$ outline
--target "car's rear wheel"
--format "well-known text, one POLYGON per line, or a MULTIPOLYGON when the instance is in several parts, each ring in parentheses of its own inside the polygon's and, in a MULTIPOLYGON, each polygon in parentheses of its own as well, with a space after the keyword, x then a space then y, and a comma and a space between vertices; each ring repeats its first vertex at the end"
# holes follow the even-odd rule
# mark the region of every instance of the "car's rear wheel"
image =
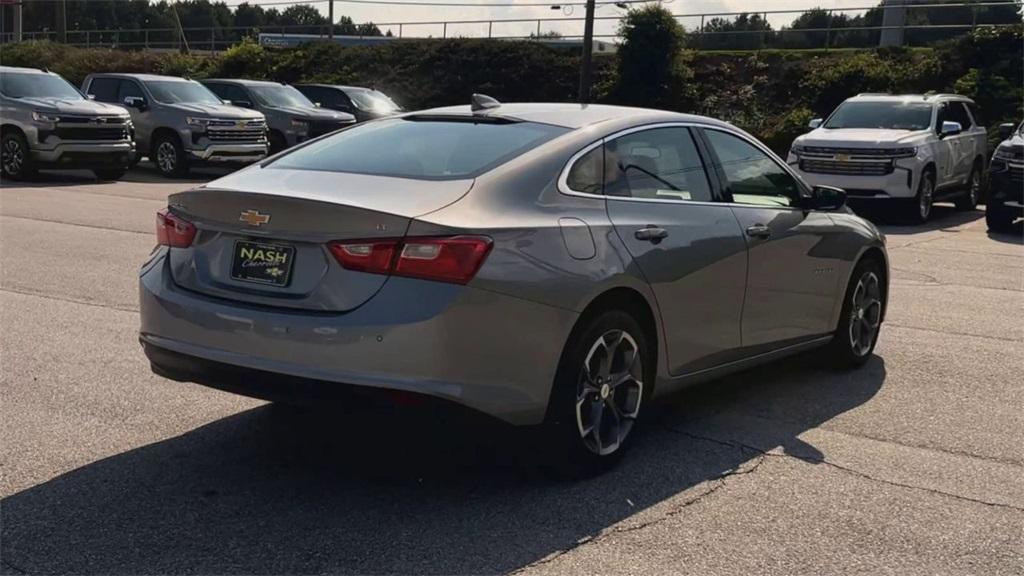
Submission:
POLYGON ((956 199, 955 204, 956 210, 965 211, 974 210, 978 204, 982 191, 982 172, 980 166, 976 163, 972 171, 968 180, 967 189, 964 194, 956 199))
POLYGON ((885 288, 882 281, 882 267, 874 258, 861 261, 855 268, 844 296, 843 306, 838 326, 830 346, 830 355, 836 366, 842 368, 856 367, 864 364, 870 357, 877 343, 886 297, 885 288))
POLYGON ((629 314, 621 310, 605 311, 590 319, 568 344, 556 377, 548 411, 546 426, 547 446, 558 468, 573 475, 587 475, 602 471, 615 464, 627 449, 653 384, 653 369, 647 337, 638 322, 629 314))
POLYGON ((4 177, 14 180, 21 180, 31 177, 36 171, 27 142, 24 136, 15 130, 5 132, 0 140, 0 165, 4 177))
POLYGON ((932 211, 935 186, 935 175, 930 171, 925 171, 921 178, 916 196, 906 209, 908 219, 915 224, 924 224, 930 219, 932 211))
POLYGON ((188 174, 188 164, 183 147, 176 136, 168 134, 157 136, 152 147, 151 158, 160 173, 169 177, 180 177, 188 174))

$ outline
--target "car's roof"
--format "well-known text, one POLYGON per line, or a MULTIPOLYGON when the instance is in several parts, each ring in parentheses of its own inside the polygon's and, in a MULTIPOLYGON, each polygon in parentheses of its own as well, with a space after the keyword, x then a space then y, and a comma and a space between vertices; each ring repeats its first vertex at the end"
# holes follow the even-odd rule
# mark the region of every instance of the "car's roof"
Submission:
POLYGON ((32 68, 20 67, 4 66, 0 66, 0 72, 4 72, 13 73, 13 72, 20 73, 51 74, 55 74, 48 71, 32 68))
POLYGON ((89 76, 93 78, 126 78, 135 79, 141 81, 178 81, 185 82, 192 81, 192 79, 172 76, 138 73, 96 73, 89 76))
POLYGON ((475 112, 468 105, 445 107, 414 112, 413 115, 435 116, 460 116, 471 117, 475 115, 541 123, 576 129, 612 120, 626 121, 631 118, 635 118, 638 124, 662 122, 687 122, 721 126, 729 126, 724 122, 701 116, 650 109, 594 104, 552 103, 502 103, 497 107, 475 112))
POLYGON ((363 90, 380 92, 375 88, 359 86, 335 84, 315 83, 297 83, 296 86, 320 87, 323 88, 332 88, 344 90, 363 90))
POLYGON ((971 99, 965 96, 954 94, 896 94, 874 93, 863 93, 850 98, 849 100, 864 101, 893 102, 893 101, 900 102, 909 103, 913 102, 932 103, 944 101, 954 101, 973 102, 971 99))
POLYGON ((268 81, 245 79, 223 78, 208 78, 199 80, 201 83, 210 82, 231 83, 248 86, 280 86, 285 85, 284 83, 268 81))

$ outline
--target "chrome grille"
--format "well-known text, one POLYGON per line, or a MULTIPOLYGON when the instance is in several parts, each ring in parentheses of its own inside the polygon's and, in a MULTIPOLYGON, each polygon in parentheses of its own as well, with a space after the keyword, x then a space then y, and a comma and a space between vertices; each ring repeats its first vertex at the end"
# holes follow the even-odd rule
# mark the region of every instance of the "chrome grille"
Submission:
POLYGON ((207 127, 207 136, 211 141, 222 142, 264 142, 266 138, 266 126, 264 121, 256 120, 239 122, 232 120, 211 120, 207 127))
POLYGON ((847 161, 831 159, 806 158, 801 158, 800 167, 802 171, 810 173, 849 175, 856 175, 879 176, 891 174, 894 169, 892 160, 865 160, 847 161))
POLYGON ((1009 168, 1010 181, 1017 183, 1024 183, 1024 165, 1015 165, 1011 164, 1009 168))
POLYGON ((73 124, 80 125, 84 124, 100 126, 109 125, 122 125, 128 122, 128 117, 118 116, 85 116, 63 115, 59 117, 59 123, 64 124, 73 124))

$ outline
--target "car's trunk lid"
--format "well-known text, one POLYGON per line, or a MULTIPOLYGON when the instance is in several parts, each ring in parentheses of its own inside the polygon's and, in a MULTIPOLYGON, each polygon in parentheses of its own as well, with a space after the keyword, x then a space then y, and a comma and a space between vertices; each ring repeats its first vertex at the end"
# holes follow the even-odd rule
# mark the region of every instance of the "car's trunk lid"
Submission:
POLYGON ((197 234, 189 249, 171 249, 170 261, 174 280, 179 286, 209 295, 255 304, 311 310, 340 312, 353 309, 372 297, 386 281, 386 276, 343 269, 326 248, 330 241, 403 237, 411 219, 454 202, 469 190, 472 180, 430 181, 316 171, 254 168, 227 177, 197 189, 172 195, 169 199, 170 210, 197 226, 197 234))

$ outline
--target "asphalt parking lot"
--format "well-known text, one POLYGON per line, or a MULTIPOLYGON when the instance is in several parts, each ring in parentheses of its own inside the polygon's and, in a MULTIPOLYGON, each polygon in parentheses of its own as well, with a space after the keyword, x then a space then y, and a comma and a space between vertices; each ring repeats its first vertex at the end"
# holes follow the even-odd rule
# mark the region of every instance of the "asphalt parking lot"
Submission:
POLYGON ((959 213, 941 204, 929 226, 886 226, 893 276, 890 306, 875 358, 857 373, 837 373, 817 366, 811 354, 707 384, 672 398, 620 467, 605 476, 578 482, 559 481, 526 464, 517 443, 446 418, 290 411, 201 387, 153 377, 137 343, 136 269, 153 246, 153 216, 168 194, 188 186, 139 168, 121 182, 100 184, 77 174, 50 174, 27 186, 4 182, 0 195, 0 313, 2 317, 2 548, 3 573, 164 574, 398 573, 649 574, 1024 574, 1024 249, 1020 235, 988 235, 982 211, 959 213))

